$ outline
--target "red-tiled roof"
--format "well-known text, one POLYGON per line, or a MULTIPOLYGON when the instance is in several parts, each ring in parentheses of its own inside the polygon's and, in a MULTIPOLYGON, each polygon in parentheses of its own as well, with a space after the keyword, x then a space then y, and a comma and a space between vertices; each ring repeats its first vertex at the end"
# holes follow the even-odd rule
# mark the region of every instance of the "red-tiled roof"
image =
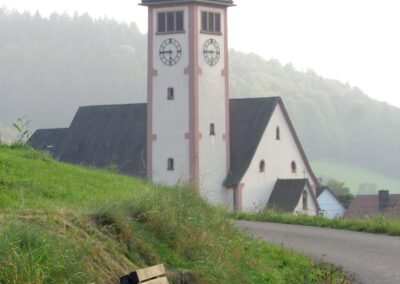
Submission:
POLYGON ((357 195, 352 203, 346 212, 344 218, 358 217, 362 218, 367 217, 371 217, 375 216, 380 213, 387 215, 395 216, 400 217, 400 194, 389 194, 389 201, 385 209, 381 213, 379 210, 379 195, 357 195))

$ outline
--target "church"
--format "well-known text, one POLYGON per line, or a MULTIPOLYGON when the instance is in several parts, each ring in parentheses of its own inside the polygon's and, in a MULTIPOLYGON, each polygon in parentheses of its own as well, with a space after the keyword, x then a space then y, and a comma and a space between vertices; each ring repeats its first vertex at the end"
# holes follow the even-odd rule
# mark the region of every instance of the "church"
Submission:
POLYGON ((228 21, 228 8, 234 5, 232 0, 142 0, 141 5, 148 6, 148 44, 147 103, 138 104, 87 106, 79 108, 69 128, 37 130, 29 141, 33 147, 48 151, 60 161, 103 168, 116 167, 120 173, 146 178, 156 183, 172 186, 181 183, 189 183, 196 188, 201 195, 212 203, 224 205, 232 210, 245 211, 258 211, 267 207, 287 212, 315 215, 320 211, 316 197, 316 190, 319 184, 312 170, 281 98, 277 97, 229 99, 228 21))

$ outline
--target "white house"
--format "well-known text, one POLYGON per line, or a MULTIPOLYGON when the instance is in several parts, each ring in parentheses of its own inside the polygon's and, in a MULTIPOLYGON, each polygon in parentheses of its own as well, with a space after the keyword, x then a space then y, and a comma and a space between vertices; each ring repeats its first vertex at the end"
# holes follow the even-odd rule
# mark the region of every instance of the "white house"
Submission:
POLYGON ((70 127, 66 129, 38 130, 31 139, 32 146, 46 150, 50 144, 52 154, 63 161, 105 167, 111 164, 117 165, 121 172, 146 178, 160 184, 173 185, 183 181, 191 182, 205 198, 216 204, 222 204, 232 209, 250 211, 272 205, 287 212, 289 202, 292 212, 315 214, 319 209, 315 196, 318 182, 312 171, 281 99, 277 97, 238 99, 229 99, 229 69, 227 16, 229 7, 233 6, 233 0, 142 0, 142 5, 148 6, 148 48, 147 103, 125 105, 80 107, 70 127))
POLYGON ((317 188, 317 200, 321 210, 322 214, 326 217, 330 219, 337 218, 342 218, 345 212, 346 212, 346 208, 343 205, 332 192, 328 187, 324 186, 321 186, 317 188))

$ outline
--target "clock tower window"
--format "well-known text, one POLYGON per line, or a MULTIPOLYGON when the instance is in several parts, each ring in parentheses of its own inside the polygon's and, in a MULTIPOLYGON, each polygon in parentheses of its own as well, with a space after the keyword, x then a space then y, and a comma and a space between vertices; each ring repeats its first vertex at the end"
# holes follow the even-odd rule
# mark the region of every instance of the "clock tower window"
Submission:
POLYGON ((157 18, 158 23, 157 24, 157 31, 159 34, 174 33, 184 32, 184 18, 183 11, 168 11, 166 12, 159 12, 157 18))
POLYGON ((219 13, 203 11, 201 14, 201 20, 202 18, 201 27, 201 32, 205 33, 220 34, 221 34, 221 14, 219 13))
POLYGON ((167 170, 169 171, 173 171, 174 169, 174 160, 173 158, 169 158, 167 164, 167 170))
POLYGON ((174 100, 174 88, 170 87, 169 87, 167 91, 167 99, 170 100, 174 100))

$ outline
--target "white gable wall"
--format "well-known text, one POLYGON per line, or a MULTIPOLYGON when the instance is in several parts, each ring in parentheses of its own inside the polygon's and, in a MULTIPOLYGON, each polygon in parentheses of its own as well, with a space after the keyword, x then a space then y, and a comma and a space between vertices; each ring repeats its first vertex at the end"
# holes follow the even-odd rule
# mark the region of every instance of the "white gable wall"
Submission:
MULTIPOLYGON (((298 149, 294 138, 286 121, 280 105, 275 108, 269 123, 261 139, 252 161, 241 181, 244 185, 242 192, 242 211, 260 210, 264 209, 276 182, 278 178, 283 179, 293 179, 308 178, 311 186, 316 186, 309 173, 298 149), (261 174, 258 167, 261 160, 265 160, 265 171, 261 174), (296 161, 297 169, 296 173, 292 173, 291 166, 292 161, 296 161), (280 129, 280 140, 276 140, 276 128, 278 125, 280 129)), ((252 139, 252 137, 243 137, 243 139, 252 139)))
POLYGON ((345 213, 345 209, 341 203, 334 197, 330 191, 326 190, 324 190, 320 195, 317 200, 322 211, 323 212, 325 217, 332 219, 336 217, 340 217, 339 218, 343 217, 344 213, 345 213))
POLYGON ((307 210, 303 210, 303 196, 302 194, 297 205, 294 210, 294 213, 299 214, 305 214, 314 216, 317 215, 318 210, 314 201, 311 194, 310 189, 306 186, 304 190, 307 190, 308 194, 307 195, 307 205, 308 209, 307 210))

